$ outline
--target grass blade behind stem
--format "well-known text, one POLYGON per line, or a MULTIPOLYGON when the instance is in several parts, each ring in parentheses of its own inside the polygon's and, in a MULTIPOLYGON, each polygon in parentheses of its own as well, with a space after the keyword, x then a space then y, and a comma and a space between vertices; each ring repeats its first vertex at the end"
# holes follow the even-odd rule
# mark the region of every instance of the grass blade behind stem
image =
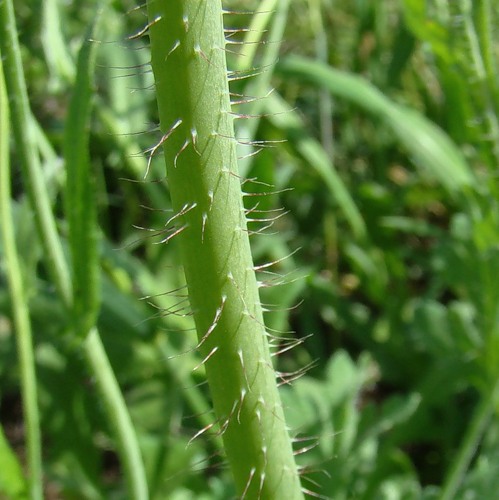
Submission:
POLYGON ((455 498, 462 483, 472 460, 475 455, 489 423, 494 413, 494 408, 497 408, 497 403, 499 391, 499 384, 497 381, 495 385, 490 391, 484 391, 481 396, 481 400, 476 407, 470 423, 465 434, 460 447, 456 455, 448 472, 439 495, 438 500, 451 500, 455 498))
POLYGON ((77 336, 84 337, 95 323, 99 307, 99 270, 97 240, 97 203, 95 175, 91 168, 89 154, 89 125, 92 103, 92 91, 96 44, 92 40, 99 18, 99 13, 86 34, 78 55, 77 74, 65 127, 64 146, 64 156, 66 171, 66 183, 64 195, 66 219, 69 225, 69 242, 72 262, 73 306, 73 315, 77 336))
MULTIPOLYGON (((258 47, 262 43, 262 39, 267 27, 275 13, 276 7, 280 2, 277 0, 263 0, 260 4, 257 12, 251 17, 251 22, 247 29, 242 46, 243 50, 239 53, 235 64, 234 69, 238 71, 243 71, 251 69, 254 65, 258 47)), ((281 2, 285 4, 289 2, 281 2)))
MULTIPOLYGON (((238 111, 243 115, 251 116, 251 120, 242 120, 237 131, 238 137, 247 144, 254 140, 260 120, 259 115, 262 111, 264 103, 262 98, 269 93, 271 79, 277 62, 286 24, 290 2, 289 0, 282 0, 278 2, 271 0, 264 3, 261 7, 263 14, 253 16, 254 23, 250 26, 247 39, 245 41, 244 50, 237 63, 237 70, 245 72, 251 70, 254 64, 254 49, 258 46, 259 40, 254 39, 255 33, 262 33, 265 25, 270 19, 271 14, 273 18, 268 39, 266 40, 265 50, 260 61, 261 73, 254 76, 244 90, 245 95, 258 97, 241 106, 238 111), (250 57, 245 57, 248 46, 253 48, 250 57)), ((248 174, 253 160, 253 155, 249 154, 247 145, 239 163, 239 173, 242 177, 248 174)))
MULTIPOLYGON (((491 97, 494 103, 495 109, 499 108, 499 82, 497 78, 497 72, 498 66, 497 61, 497 57, 495 56, 494 39, 493 35, 494 31, 494 12, 491 0, 478 0, 475 2, 477 11, 476 19, 477 28, 484 67, 486 73, 487 85, 491 91, 491 97)), ((498 12, 496 6, 496 17, 498 12)))
POLYGON ((55 0, 45 0, 42 5, 43 7, 43 16, 41 42, 44 50, 46 60, 50 71, 52 83, 55 87, 60 87, 64 80, 69 81, 73 81, 75 74, 75 69, 68 46, 65 42, 62 31, 60 12, 61 4, 55 0))
MULTIPOLYGON (((333 112, 333 100, 331 94, 325 89, 318 89, 318 108, 321 142, 328 156, 332 159, 334 155, 333 112)), ((321 61, 326 64, 329 56, 328 37, 325 29, 322 11, 323 7, 322 0, 309 0, 310 22, 315 41, 315 51, 316 59, 321 61)))
POLYGON ((452 195, 456 195, 465 188, 475 183, 474 176, 460 151, 442 130, 419 113, 393 102, 367 81, 358 76, 341 71, 303 57, 292 56, 287 58, 277 65, 276 70, 285 76, 292 77, 307 83, 326 88, 334 95, 349 101, 382 120, 388 125, 401 143, 415 160, 417 165, 423 167, 452 195))
POLYGON ((364 239, 367 235, 367 230, 361 214, 346 186, 320 143, 307 133, 306 127, 298 113, 294 111, 280 95, 275 92, 266 98, 265 108, 270 122, 285 133, 291 147, 295 149, 309 164, 323 180, 331 193, 331 197, 339 207, 357 238, 364 239))
POLYGON ((22 280, 22 275, 16 247, 11 208, 9 151, 9 114, 7 94, 5 85, 2 62, 0 57, 0 207, 2 235, 5 257, 6 271, 8 278, 12 304, 20 369, 21 386, 28 461, 28 481, 30 498, 34 500, 42 499, 43 480, 42 475, 41 446, 35 367, 32 336, 26 298, 22 280))

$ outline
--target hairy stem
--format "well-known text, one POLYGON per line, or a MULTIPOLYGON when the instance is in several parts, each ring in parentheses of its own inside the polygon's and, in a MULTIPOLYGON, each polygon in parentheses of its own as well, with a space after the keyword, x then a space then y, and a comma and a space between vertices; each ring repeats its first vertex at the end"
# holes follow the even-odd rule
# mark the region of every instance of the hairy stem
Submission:
POLYGON ((201 2, 197 0, 148 0, 152 59, 168 177, 172 200, 177 214, 170 234, 178 234, 191 303, 198 333, 199 345, 227 455, 240 495, 247 498, 281 498, 298 499, 303 497, 270 356, 267 333, 264 325, 243 206, 230 104, 224 47, 221 1, 201 2))

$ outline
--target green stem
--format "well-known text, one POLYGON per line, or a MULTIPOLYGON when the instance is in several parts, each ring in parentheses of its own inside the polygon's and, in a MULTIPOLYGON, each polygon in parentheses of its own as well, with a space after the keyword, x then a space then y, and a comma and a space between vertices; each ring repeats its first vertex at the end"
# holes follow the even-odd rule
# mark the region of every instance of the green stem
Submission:
POLYGON ((1 0, 0 5, 0 41, 5 60, 5 77, 11 108, 12 126, 24 179, 28 180, 26 188, 35 213, 35 222, 37 226, 38 233, 42 236, 41 240, 49 272, 60 295, 66 304, 71 304, 71 288, 68 267, 57 235, 57 231, 45 185, 38 154, 36 131, 32 121, 21 59, 12 0, 1 0))
POLYGON ((114 431, 117 443, 118 453, 121 459, 125 477, 128 484, 128 493, 133 500, 144 500, 148 498, 148 488, 142 459, 135 431, 123 397, 98 332, 94 327, 89 333, 84 342, 84 348, 87 362, 94 374, 100 374, 94 379, 103 400, 109 420, 117 429, 114 431))
POLYGON ((477 29, 482 57, 484 68, 489 85, 493 88, 495 86, 496 78, 496 65, 494 55, 493 30, 493 22, 494 16, 490 0, 475 0, 475 2, 477 13, 477 29))
POLYGON ((244 498, 299 499, 303 497, 270 356, 267 333, 264 325, 243 207, 227 79, 221 1, 201 2, 197 0, 148 0, 152 61, 169 183, 174 208, 177 213, 172 234, 178 232, 191 304, 198 333, 199 346, 228 460, 239 492, 244 498))
MULTIPOLYGON (((39 159, 36 134, 31 118, 19 47, 12 0, 0 0, 0 45, 5 59, 7 92, 10 97, 12 122, 18 154, 20 158, 23 176, 32 208, 33 207, 37 230, 43 246, 48 272, 55 285, 61 299, 68 311, 72 311, 73 301, 72 288, 68 264, 64 256, 43 177, 39 159)), ((83 343, 86 360, 101 391, 101 396, 108 411, 109 425, 117 440, 121 459, 130 489, 134 492, 134 499, 148 499, 144 466, 140 457, 140 451, 134 429, 127 415, 128 411, 121 395, 119 387, 96 330, 94 329, 83 343)))
POLYGON ((478 35, 481 54, 485 73, 484 92, 487 97, 485 114, 487 119, 489 129, 487 132, 492 142, 493 160, 492 164, 496 164, 499 157, 499 121, 497 117, 497 111, 499 108, 499 86, 497 82, 497 69, 494 40, 493 36, 494 24, 494 11, 490 0, 476 0, 474 5, 476 9, 476 28, 478 35))
MULTIPOLYGON (((255 65, 255 54, 260 41, 259 37, 267 30, 268 18, 272 18, 272 24, 268 29, 269 33, 266 42, 266 48, 259 63, 264 70, 253 78, 244 89, 245 93, 252 96, 266 96, 272 88, 271 81, 275 66, 279 58, 279 53, 288 17, 288 12, 291 0, 268 0, 259 5, 259 10, 266 14, 254 16, 248 32, 247 40, 248 44, 244 51, 240 53, 235 70, 249 73, 255 65)), ((254 140, 260 121, 259 117, 263 112, 265 99, 257 99, 238 107, 238 112, 254 117, 250 120, 244 120, 237 133, 245 143, 244 154, 239 163, 239 171, 242 176, 246 176, 250 170, 255 156, 251 153, 256 149, 248 150, 248 142, 254 140)))
POLYGON ((36 376, 32 337, 26 297, 22 280, 22 274, 16 248, 14 227, 11 207, 9 149, 9 114, 7 94, 5 86, 2 61, 0 56, 0 206, 2 235, 5 258, 5 264, 10 290, 18 351, 25 427, 27 445, 29 488, 30 498, 34 500, 41 500, 43 496, 43 485, 41 451, 41 438, 37 400, 36 376))
POLYGON ((470 463, 474 456, 489 422, 495 410, 499 388, 499 383, 497 383, 492 391, 484 393, 476 409, 456 457, 453 462, 440 493, 439 500, 451 500, 455 498, 458 490, 464 479, 465 475, 470 463))

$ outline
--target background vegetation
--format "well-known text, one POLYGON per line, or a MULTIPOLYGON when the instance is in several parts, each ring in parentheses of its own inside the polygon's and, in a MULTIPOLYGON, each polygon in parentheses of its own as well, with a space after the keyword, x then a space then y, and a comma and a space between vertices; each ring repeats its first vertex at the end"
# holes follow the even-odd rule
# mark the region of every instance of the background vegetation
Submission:
MULTIPOLYGON (((255 223, 254 254, 256 264, 279 260, 277 274, 262 272, 262 279, 275 286, 263 289, 269 327, 298 345, 274 359, 283 380, 282 394, 301 465, 307 468, 304 487, 333 499, 495 498, 499 485, 498 381, 499 377, 499 183, 499 81, 497 77, 499 12, 492 0, 403 0, 371 1, 295 0, 288 2, 227 1, 226 25, 233 29, 253 25, 253 30, 228 34, 233 42, 254 38, 270 42, 228 45, 230 66, 247 72, 234 74, 232 91, 237 94, 267 98, 239 104, 238 134, 242 142, 256 141, 262 151, 249 157, 255 146, 241 145, 241 174, 258 182, 246 182, 248 207, 254 207, 255 223), (264 230, 266 219, 278 216, 272 227, 264 230)), ((44 181, 63 246, 69 256, 71 241, 65 162, 81 134, 88 134, 89 164, 95 178, 93 197, 99 229, 98 277, 98 329, 129 409, 144 461, 152 498, 231 498, 234 494, 216 434, 206 432, 192 439, 213 421, 197 354, 175 240, 160 244, 170 204, 162 159, 155 154, 145 180, 149 148, 159 140, 146 37, 126 40, 147 22, 131 0, 108 3, 95 38, 96 65, 81 61, 100 0, 74 3, 46 0, 42 2, 16 1, 15 12, 44 181), (88 124, 68 119, 78 79, 77 58, 91 73, 91 118, 88 124)), ((111 423, 75 332, 74 317, 68 314, 45 260, 45 252, 21 171, 19 153, 12 141, 12 207, 17 248, 33 335, 43 454, 44 492, 47 498, 128 498, 111 423)), ((13 315, 2 242, 0 249, 0 415, 2 426, 0 455, 8 468, 0 467, 0 491, 9 498, 25 498, 25 435, 13 315)))

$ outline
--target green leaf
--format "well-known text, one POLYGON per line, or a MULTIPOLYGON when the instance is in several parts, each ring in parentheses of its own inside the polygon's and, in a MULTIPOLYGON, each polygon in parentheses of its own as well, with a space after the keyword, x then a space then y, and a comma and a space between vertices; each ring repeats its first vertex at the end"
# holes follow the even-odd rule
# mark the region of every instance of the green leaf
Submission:
POLYGON ((99 307, 99 283, 98 250, 97 205, 95 179, 95 174, 92 170, 89 157, 89 123, 92 106, 93 84, 93 76, 95 64, 95 51, 96 45, 92 40, 99 15, 98 13, 84 38, 78 57, 76 82, 71 100, 66 124, 64 140, 64 156, 67 176, 64 196, 66 216, 69 226, 69 239, 72 262, 73 290, 74 298, 73 313, 77 334, 84 337, 95 323, 99 307))
POLYGON ((55 0, 45 0, 43 3, 43 14, 42 35, 40 39, 43 46, 48 66, 49 66, 52 79, 56 87, 60 86, 64 80, 69 81, 73 80, 75 72, 75 67, 68 46, 65 42, 62 31, 60 11, 60 3, 55 0))
POLYGON ((347 100, 381 120, 392 129, 393 133, 415 161, 417 165, 422 167, 438 181, 450 194, 455 195, 475 183, 475 178, 458 147, 452 142, 445 132, 421 114, 413 110, 395 103, 362 77, 332 68, 322 63, 301 57, 294 56, 287 58, 277 65, 276 70, 286 77, 293 77, 316 86, 327 88, 334 96, 347 100))
POLYGON ((418 39, 429 44, 434 52, 440 57, 448 63, 452 62, 456 55, 452 53, 448 32, 444 26, 437 21, 439 20, 429 18, 427 11, 426 3, 419 0, 402 0, 402 7, 404 14, 404 18, 408 27, 418 39))
POLYGON ((8 498, 12 500, 19 500, 28 498, 26 482, 22 470, 22 468, 17 457, 11 448, 5 436, 2 428, 0 426, 0 497, 4 498, 8 498))
POLYGON ((305 125, 299 114, 290 107, 281 96, 274 92, 265 98, 266 113, 270 122, 285 133, 290 145, 299 155, 303 157, 322 179, 328 188, 332 198, 347 220, 354 234, 359 238, 365 238, 367 234, 364 220, 350 193, 321 144, 308 133, 305 125))

